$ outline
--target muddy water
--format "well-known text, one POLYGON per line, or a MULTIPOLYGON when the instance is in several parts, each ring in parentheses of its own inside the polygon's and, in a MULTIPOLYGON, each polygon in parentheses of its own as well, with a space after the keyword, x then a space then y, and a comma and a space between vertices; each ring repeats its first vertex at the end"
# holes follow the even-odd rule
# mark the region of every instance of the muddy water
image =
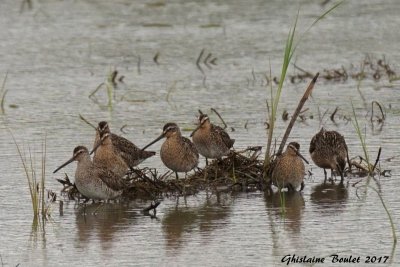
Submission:
MULTIPOLYGON (((264 74, 279 75, 285 38, 297 11, 301 7, 298 29, 302 33, 326 8, 318 1, 210 1, 206 3, 193 1, 143 2, 122 1, 35 1, 31 10, 20 11, 22 1, 1 1, 0 6, 0 76, 8 73, 6 85, 5 115, 1 115, 0 206, 1 263, 5 266, 69 266, 73 264, 88 266, 144 265, 153 266, 279 266, 284 255, 325 257, 334 253, 343 256, 361 257, 361 266, 368 256, 391 257, 385 264, 399 265, 400 261, 392 247, 392 234, 387 216, 377 195, 370 189, 365 200, 358 199, 356 187, 365 184, 365 178, 350 178, 345 186, 323 185, 323 172, 312 164, 306 168, 313 174, 307 178, 304 193, 286 196, 287 214, 281 217, 279 196, 266 197, 260 192, 216 196, 205 192, 193 197, 164 199, 158 209, 156 219, 141 215, 140 210, 150 203, 144 201, 98 206, 77 207, 71 202, 65 204, 63 217, 59 215, 57 204, 52 208, 52 219, 42 228, 33 228, 31 206, 25 176, 14 144, 7 129, 11 129, 26 154, 30 146, 36 163, 40 165, 40 147, 45 132, 47 136, 47 188, 57 192, 61 187, 50 172, 70 156, 74 147, 80 144, 92 146, 94 131, 79 119, 79 113, 91 121, 108 120, 113 130, 142 146, 158 135, 164 122, 175 121, 184 129, 191 129, 198 108, 208 112, 211 107, 216 108, 234 131, 230 132, 238 149, 253 145, 264 145, 266 138, 265 124, 266 104, 269 94, 264 74), (115 68, 126 78, 118 85, 112 111, 106 107, 106 92, 102 88, 97 95, 98 104, 87 97, 105 79, 110 71, 115 68), (218 59, 210 68, 200 62, 205 75, 197 68, 195 62, 202 49, 218 59), (157 64, 153 59, 158 52, 157 64)), ((318 81, 312 98, 307 104, 306 121, 296 124, 290 140, 298 140, 305 155, 311 138, 321 126, 341 131, 346 137, 352 157, 363 153, 351 122, 344 119, 351 116, 351 99, 354 104, 362 128, 366 134, 369 151, 374 159, 379 147, 383 147, 381 167, 392 171, 392 176, 379 178, 381 192, 396 225, 400 220, 399 183, 399 83, 390 84, 385 78, 375 82, 370 78, 360 83, 361 98, 355 81, 336 82, 318 81), (383 126, 369 123, 373 99, 383 104, 387 117, 383 126), (335 124, 328 118, 336 106, 340 106, 335 124)), ((367 53, 378 59, 384 56, 395 69, 399 69, 398 32, 400 6, 394 1, 350 1, 328 16, 306 34, 293 59, 300 68, 313 72, 353 65, 357 68, 367 53)), ((282 94, 279 115, 286 109, 291 114, 307 83, 288 84, 282 94)), ((143 164, 165 171, 157 155, 143 164)), ((276 135, 279 140, 287 124, 278 116, 276 135)), ((75 166, 71 165, 64 170, 72 175, 75 166)), ((327 257, 325 266, 337 266, 327 257)), ((300 73, 290 66, 289 74, 300 73)), ((218 122, 218 118, 210 113, 212 120, 218 122)))

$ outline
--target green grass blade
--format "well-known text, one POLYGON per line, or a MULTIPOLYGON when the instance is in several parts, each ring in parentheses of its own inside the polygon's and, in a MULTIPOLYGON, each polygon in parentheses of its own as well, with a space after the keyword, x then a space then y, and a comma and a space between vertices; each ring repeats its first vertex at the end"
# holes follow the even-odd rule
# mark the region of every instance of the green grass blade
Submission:
POLYGON ((34 190, 35 190, 34 186, 32 182, 32 178, 29 173, 29 169, 25 158, 24 158, 21 150, 11 130, 9 130, 10 133, 12 137, 14 144, 15 144, 22 163, 23 167, 28 183, 30 195, 31 197, 32 207, 34 215, 35 216, 36 216, 35 211, 35 205, 34 190))
POLYGON ((394 244, 398 243, 397 242, 397 238, 395 226, 393 219, 388 209, 382 196, 377 189, 373 187, 368 185, 368 187, 372 189, 372 190, 376 192, 382 204, 384 209, 388 216, 388 217, 391 227, 393 239, 394 244))
POLYGON ((322 19, 331 12, 342 4, 345 0, 342 0, 335 4, 329 9, 315 20, 307 30, 307 31, 309 30, 322 19))
POLYGON ((368 170, 371 174, 372 170, 372 169, 369 158, 369 155, 365 139, 365 136, 362 134, 361 129, 359 125, 355 110, 353 103, 351 102, 352 109, 353 113, 354 119, 353 125, 355 129, 362 146, 365 158, 367 162, 368 166, 368 170))
POLYGON ((294 24, 292 28, 290 29, 286 40, 284 52, 283 61, 280 78, 277 91, 275 95, 273 96, 271 88, 271 111, 269 117, 269 124, 267 144, 267 148, 265 158, 264 171, 268 170, 270 164, 271 158, 271 147, 272 143, 276 117, 278 105, 280 100, 281 93, 283 88, 283 84, 287 74, 288 67, 296 50, 297 47, 301 42, 306 33, 321 20, 343 3, 346 0, 342 0, 334 5, 315 20, 311 25, 300 37, 297 43, 294 42, 295 33, 297 28, 297 24, 300 10, 298 10, 294 24))

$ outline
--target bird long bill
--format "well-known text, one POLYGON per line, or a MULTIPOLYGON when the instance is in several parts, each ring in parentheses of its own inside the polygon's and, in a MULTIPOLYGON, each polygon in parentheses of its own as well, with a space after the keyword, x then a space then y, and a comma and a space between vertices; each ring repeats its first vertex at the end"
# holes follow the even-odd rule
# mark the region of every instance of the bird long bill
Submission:
POLYGON ((163 132, 162 134, 150 143, 143 148, 142 147, 142 151, 149 147, 164 137, 165 135, 163 132))
POLYGON ((97 142, 94 146, 91 152, 90 153, 91 156, 102 144, 106 137, 107 138, 109 135, 110 134, 106 134, 102 136, 97 142))
POLYGON ((203 125, 199 122, 199 125, 194 129, 190 135, 191 138, 197 130, 203 125))
POLYGON ((55 170, 52 172, 55 173, 59 170, 61 169, 75 160, 75 156, 73 157, 59 167, 55 170))
POLYGON ((294 150, 297 155, 301 158, 302 158, 302 160, 308 164, 309 164, 309 163, 301 153, 296 149, 294 150))

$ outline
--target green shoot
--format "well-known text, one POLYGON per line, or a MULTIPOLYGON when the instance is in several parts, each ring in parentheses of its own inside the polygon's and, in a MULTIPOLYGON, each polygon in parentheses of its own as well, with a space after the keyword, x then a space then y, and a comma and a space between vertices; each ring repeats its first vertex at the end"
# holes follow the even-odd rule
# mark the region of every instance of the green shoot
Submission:
POLYGON ((34 217, 34 224, 38 224, 39 215, 41 214, 43 220, 50 216, 49 209, 45 202, 45 178, 46 174, 45 170, 46 162, 46 135, 42 144, 41 172, 39 177, 40 181, 38 181, 37 173, 35 169, 35 162, 32 156, 31 150, 29 148, 29 160, 25 157, 12 132, 10 131, 13 140, 16 147, 21 160, 25 175, 27 179, 34 217))
POLYGON ((353 125, 356 131, 358 137, 361 143, 366 161, 368 166, 368 170, 369 174, 372 174, 373 170, 373 166, 370 163, 369 155, 366 143, 365 137, 366 136, 362 134, 361 129, 359 125, 355 110, 353 103, 351 102, 354 119, 353 125))
POLYGON ((284 52, 283 61, 280 78, 277 90, 274 96, 271 89, 271 112, 269 113, 268 120, 269 127, 267 143, 267 148, 265 156, 265 161, 264 166, 265 174, 268 173, 272 157, 272 153, 271 149, 275 124, 276 116, 284 81, 286 77, 288 67, 295 52, 297 47, 300 43, 305 34, 322 19, 331 12, 339 6, 345 1, 343 0, 333 6, 316 19, 306 31, 300 36, 299 40, 295 45, 294 38, 298 21, 299 11, 298 11, 293 27, 290 29, 286 40, 284 52))
POLYGON ((392 231, 393 241, 395 245, 397 243, 397 239, 395 225, 392 217, 384 201, 382 196, 377 189, 371 186, 367 185, 365 186, 368 187, 377 193, 378 196, 382 204, 384 209, 388 216, 392 231))

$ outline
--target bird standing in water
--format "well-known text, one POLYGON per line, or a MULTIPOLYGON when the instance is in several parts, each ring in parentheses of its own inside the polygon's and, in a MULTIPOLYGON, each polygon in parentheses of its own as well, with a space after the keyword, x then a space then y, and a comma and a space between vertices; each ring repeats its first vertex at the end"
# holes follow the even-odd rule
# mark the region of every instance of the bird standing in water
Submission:
POLYGON ((222 128, 211 123, 207 114, 203 114, 200 110, 200 114, 198 118, 198 125, 194 131, 190 135, 196 148, 200 154, 206 158, 206 163, 208 166, 208 158, 213 159, 219 159, 223 156, 228 155, 235 141, 234 139, 231 139, 227 132, 222 128))
POLYGON ((107 122, 101 121, 96 129, 96 136, 93 149, 91 153, 94 153, 93 162, 97 165, 102 166, 109 170, 113 171, 117 175, 121 177, 125 175, 130 167, 131 169, 139 164, 146 159, 156 154, 155 152, 142 150, 125 138, 112 133, 111 133, 107 122))
POLYGON ((341 183, 343 183, 344 177, 344 172, 346 164, 346 157, 348 161, 348 149, 344 137, 336 131, 327 131, 323 128, 311 139, 309 151, 312 159, 317 166, 324 169, 325 182, 327 178, 327 174, 326 169, 331 169, 331 173, 334 170, 340 174, 341 178, 341 183))
POLYGON ((301 186, 300 190, 303 190, 304 186, 304 182, 305 168, 303 161, 308 162, 299 152, 300 146, 297 142, 292 142, 288 144, 288 145, 284 153, 278 156, 273 164, 272 169, 272 173, 271 177, 272 179, 272 183, 281 189, 284 188, 288 188, 289 191, 296 191, 299 186, 301 186))
POLYGON ((55 173, 62 168, 74 161, 78 161, 75 176, 75 183, 78 190, 81 194, 90 199, 97 200, 105 200, 114 199, 120 196, 124 189, 128 189, 130 186, 128 182, 116 175, 111 171, 105 169, 94 164, 91 159, 87 148, 83 146, 77 146, 73 152, 73 157, 56 169, 53 173, 55 173))
POLYGON ((145 149, 158 141, 166 136, 166 139, 161 147, 160 153, 161 159, 165 166, 175 172, 177 180, 178 178, 178 172, 188 172, 193 169, 198 165, 199 155, 197 150, 193 143, 187 138, 182 136, 179 128, 176 123, 168 123, 164 125, 162 134, 157 138, 149 144, 142 149, 145 149))

